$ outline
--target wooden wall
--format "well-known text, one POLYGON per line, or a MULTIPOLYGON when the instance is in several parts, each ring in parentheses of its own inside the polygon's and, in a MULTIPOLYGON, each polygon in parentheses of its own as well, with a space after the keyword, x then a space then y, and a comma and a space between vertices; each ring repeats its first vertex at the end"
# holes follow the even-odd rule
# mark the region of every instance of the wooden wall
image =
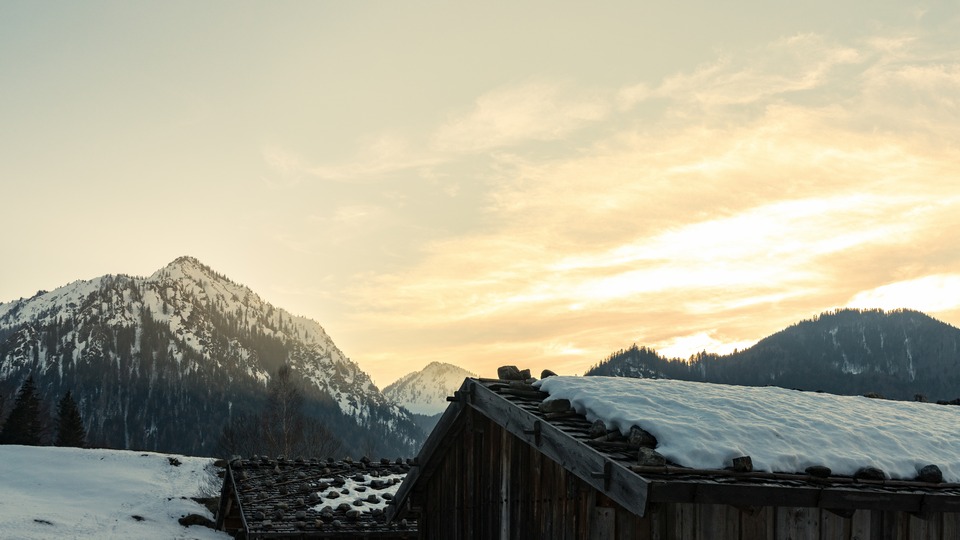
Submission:
POLYGON ((926 520, 904 513, 858 510, 850 519, 816 508, 767 507, 741 510, 729 505, 651 504, 643 519, 626 510, 523 441, 517 439, 476 411, 468 409, 460 433, 453 433, 451 445, 441 452, 440 461, 422 490, 412 494, 414 505, 421 508, 420 538, 444 540, 503 539, 597 540, 606 539, 639 540, 712 540, 716 539, 839 540, 895 539, 900 540, 960 540, 960 513, 938 514, 926 520))
POLYGON ((642 519, 620 508, 612 508, 613 519, 597 509, 601 519, 614 524, 600 527, 612 531, 601 538, 616 538, 626 540, 666 539, 693 540, 731 539, 736 540, 862 540, 877 539, 916 540, 960 540, 960 513, 935 514, 929 519, 922 519, 904 512, 857 510, 850 519, 817 508, 764 507, 750 511, 740 510, 730 505, 654 504, 642 519))
POLYGON ((595 506, 596 491, 557 464, 474 411, 468 409, 464 430, 444 452, 440 465, 430 478, 424 492, 414 494, 414 504, 422 508, 420 526, 421 538, 452 540, 495 539, 499 538, 518 539, 550 538, 559 539, 589 538, 588 529, 595 506))

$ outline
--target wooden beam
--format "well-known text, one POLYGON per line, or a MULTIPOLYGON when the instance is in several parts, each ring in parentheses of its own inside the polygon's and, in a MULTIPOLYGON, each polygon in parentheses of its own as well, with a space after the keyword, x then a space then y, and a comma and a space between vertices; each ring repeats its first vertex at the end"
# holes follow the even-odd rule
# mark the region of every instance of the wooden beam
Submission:
POLYGON ((923 494, 913 493, 877 492, 838 488, 840 489, 824 489, 818 505, 825 508, 846 509, 864 509, 893 511, 920 512, 923 494))
POLYGON ((418 481, 426 481, 432 473, 440 459, 443 450, 450 445, 457 432, 455 427, 463 412, 472 398, 472 388, 469 380, 465 380, 457 394, 457 399, 449 405, 428 437, 417 456, 417 466, 411 468, 395 495, 393 504, 387 506, 385 513, 387 522, 391 521, 403 513, 405 509, 404 503, 418 481))
POLYGON ((470 383, 474 385, 474 400, 473 407, 517 438, 536 448, 542 453, 594 488, 604 493, 623 507, 641 517, 644 515, 647 498, 647 481, 624 466, 582 443, 560 429, 515 405, 503 397, 472 380, 467 380, 465 384, 470 383), (535 424, 540 421, 540 446, 536 445, 535 424))

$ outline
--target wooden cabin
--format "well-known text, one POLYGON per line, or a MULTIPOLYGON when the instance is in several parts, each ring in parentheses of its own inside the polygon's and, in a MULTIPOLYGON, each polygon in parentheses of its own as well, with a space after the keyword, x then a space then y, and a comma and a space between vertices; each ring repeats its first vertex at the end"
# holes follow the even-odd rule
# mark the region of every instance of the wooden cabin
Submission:
POLYGON ((383 510, 411 466, 405 461, 335 460, 271 458, 256 456, 249 459, 235 459, 229 462, 225 475, 215 527, 238 538, 250 540, 259 539, 290 538, 323 540, 343 539, 408 540, 418 538, 415 521, 409 527, 403 519, 387 524, 383 510))
POLYGON ((466 379, 425 444, 387 512, 392 521, 417 517, 420 539, 618 539, 629 540, 652 539, 806 539, 813 540, 852 539, 960 540, 960 484, 840 477, 818 472, 791 474, 750 471, 749 466, 718 470, 696 470, 669 463, 639 464, 644 452, 627 440, 598 440, 592 424, 573 410, 555 410, 543 406, 548 395, 518 380, 466 379))

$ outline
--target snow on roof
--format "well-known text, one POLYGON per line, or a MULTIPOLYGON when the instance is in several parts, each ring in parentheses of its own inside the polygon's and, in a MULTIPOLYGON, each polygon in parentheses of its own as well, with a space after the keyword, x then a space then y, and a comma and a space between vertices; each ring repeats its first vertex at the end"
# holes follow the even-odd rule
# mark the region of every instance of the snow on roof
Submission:
MULTIPOLYGON (((356 509, 362 512, 383 511, 397 491, 406 474, 391 474, 374 477, 362 474, 355 477, 349 477, 343 478, 343 485, 332 485, 316 492, 323 501, 312 506, 312 511, 321 512, 325 506, 336 506, 336 502, 348 502, 356 509), (383 495, 390 495, 384 499, 383 495)), ((320 479, 326 482, 332 482, 336 479, 332 477, 320 479)))
POLYGON ((913 479, 924 465, 939 465, 946 482, 960 482, 960 438, 955 435, 960 422, 960 407, 798 391, 772 387, 750 387, 680 381, 613 377, 555 377, 546 378, 535 383, 553 399, 567 398, 575 410, 591 421, 602 419, 609 429, 619 429, 625 436, 634 424, 654 435, 658 441, 657 452, 680 466, 704 469, 721 469, 730 465, 733 457, 750 456, 755 470, 794 473, 815 465, 829 466, 835 474, 852 475, 863 466, 877 467, 896 479, 913 479))
POLYGON ((384 510, 392 499, 410 468, 409 463, 384 459, 372 461, 364 458, 358 461, 347 459, 341 461, 312 459, 308 460, 300 459, 292 460, 255 456, 249 459, 235 459, 230 465, 235 485, 232 496, 237 497, 244 516, 245 524, 251 534, 271 533, 280 536, 288 534, 322 535, 333 532, 344 533, 350 530, 381 532, 392 530, 386 522, 384 510))

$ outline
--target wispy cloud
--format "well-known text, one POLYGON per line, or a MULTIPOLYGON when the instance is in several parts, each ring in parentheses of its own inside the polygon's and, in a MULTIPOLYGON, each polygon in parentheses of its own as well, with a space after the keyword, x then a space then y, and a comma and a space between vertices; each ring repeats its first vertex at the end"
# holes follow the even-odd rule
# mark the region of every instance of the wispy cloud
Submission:
POLYGON ((355 320, 410 332, 448 333, 461 343, 438 344, 438 354, 463 354, 475 359, 469 368, 483 372, 479 350, 504 351, 538 362, 563 362, 571 371, 633 341, 660 346, 679 356, 704 348, 721 351, 742 346, 801 318, 849 302, 860 305, 885 299, 889 308, 908 291, 954 288, 954 281, 924 277, 960 259, 938 247, 945 239, 938 231, 948 216, 960 214, 960 199, 953 194, 960 177, 960 156, 949 140, 936 137, 955 132, 952 109, 958 65, 925 62, 915 39, 893 38, 839 44, 816 35, 799 35, 744 54, 729 53, 712 64, 650 84, 629 85, 595 100, 565 102, 556 88, 536 86, 502 90, 479 98, 473 110, 436 131, 437 152, 478 152, 510 146, 510 152, 492 154, 485 207, 486 228, 424 245, 422 260, 403 271, 374 276, 351 291, 359 306, 355 320), (575 151, 550 158, 524 152, 524 142, 576 141, 575 151), (914 115, 906 132, 877 129, 878 115, 914 115), (582 137, 577 129, 602 119, 606 129, 582 137), (891 289, 878 288, 907 274, 913 282, 891 289))
POLYGON ((300 184, 306 171, 306 166, 300 156, 278 145, 267 145, 261 149, 263 160, 272 174, 261 178, 271 188, 285 188, 294 187, 300 184))
POLYGON ((384 132, 356 142, 357 150, 355 156, 340 162, 314 162, 276 145, 264 147, 262 154, 267 165, 276 172, 279 179, 272 182, 295 186, 304 178, 364 183, 402 174, 412 174, 423 177, 432 176, 435 168, 472 156, 533 141, 557 141, 583 127, 605 119, 615 104, 610 97, 592 92, 572 92, 561 84, 540 82, 498 88, 483 94, 463 110, 450 112, 445 122, 437 126, 425 137, 405 136, 384 132))
POLYGON ((421 172, 448 161, 444 156, 427 153, 423 148, 416 145, 406 137, 387 134, 380 134, 369 140, 360 142, 357 155, 344 163, 322 164, 315 164, 306 168, 306 172, 319 179, 361 183, 410 171, 421 172))
POLYGON ((443 125, 438 128, 432 139, 432 146, 442 152, 450 152, 458 154, 479 152, 532 141, 550 141, 562 138, 584 125, 604 119, 610 112, 609 99, 604 96, 575 96, 565 95, 560 84, 529 83, 522 85, 497 89, 478 97, 472 108, 466 114, 455 114, 443 125))
POLYGON ((834 69, 847 65, 864 62, 864 57, 856 48, 832 43, 817 34, 805 34, 789 37, 764 46, 763 50, 732 57, 728 55, 691 73, 681 73, 668 78, 647 95, 711 108, 719 106, 746 105, 774 97, 787 98, 789 94, 813 90, 823 86, 834 69))

